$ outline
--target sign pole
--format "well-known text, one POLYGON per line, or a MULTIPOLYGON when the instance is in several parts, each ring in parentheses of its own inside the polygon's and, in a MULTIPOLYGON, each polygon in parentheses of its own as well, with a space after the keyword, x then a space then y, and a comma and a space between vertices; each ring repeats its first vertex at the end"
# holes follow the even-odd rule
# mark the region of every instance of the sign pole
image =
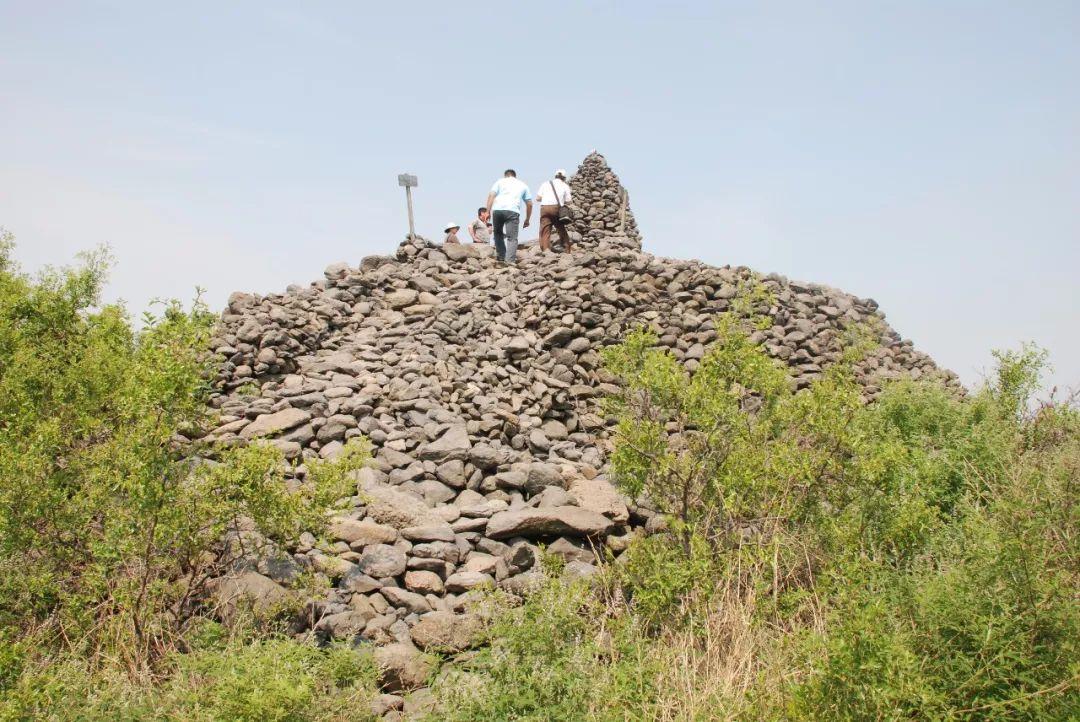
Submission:
POLYGON ((412 188, 418 186, 418 180, 417 176, 409 174, 399 174, 398 179, 399 186, 404 187, 406 192, 409 226, 409 236, 410 240, 415 240, 416 236, 415 231, 413 201, 411 192, 412 188))

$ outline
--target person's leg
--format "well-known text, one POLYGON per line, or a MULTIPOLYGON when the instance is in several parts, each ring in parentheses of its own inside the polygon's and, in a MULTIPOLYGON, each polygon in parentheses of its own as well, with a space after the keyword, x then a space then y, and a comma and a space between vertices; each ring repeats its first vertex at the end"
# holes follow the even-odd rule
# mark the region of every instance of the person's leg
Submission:
POLYGON ((542 251, 549 251, 551 247, 550 238, 552 223, 553 219, 547 206, 542 206, 540 213, 539 245, 542 251))
POLYGON ((519 221, 519 214, 515 212, 506 212, 505 245, 506 250, 505 261, 511 264, 515 263, 518 245, 519 221))
POLYGON ((554 224, 558 231, 567 252, 572 251, 572 242, 569 235, 569 224, 557 219, 557 210, 556 213, 556 217, 554 224))
POLYGON ((503 228, 505 220, 504 215, 505 211, 495 211, 492 215, 494 244, 496 252, 496 259, 501 262, 504 261, 506 254, 506 249, 504 241, 504 232, 503 228))

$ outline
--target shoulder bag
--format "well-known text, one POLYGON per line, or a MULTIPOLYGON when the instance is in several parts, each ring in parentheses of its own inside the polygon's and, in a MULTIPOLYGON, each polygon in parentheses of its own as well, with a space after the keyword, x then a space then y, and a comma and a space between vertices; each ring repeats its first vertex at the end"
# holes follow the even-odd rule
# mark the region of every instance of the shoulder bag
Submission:
POLYGON ((573 220, 573 215, 569 206, 562 204, 561 197, 554 184, 554 179, 549 184, 555 197, 557 205, 559 206, 558 213, 558 218, 561 223, 571 223, 573 220))

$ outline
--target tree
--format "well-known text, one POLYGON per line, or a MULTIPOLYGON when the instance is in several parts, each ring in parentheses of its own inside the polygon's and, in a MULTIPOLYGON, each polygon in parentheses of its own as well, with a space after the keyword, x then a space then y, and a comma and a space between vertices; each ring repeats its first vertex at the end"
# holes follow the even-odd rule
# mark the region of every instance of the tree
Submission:
POLYGON ((319 530, 329 503, 349 492, 346 472, 364 462, 365 446, 354 443, 337 462, 311 462, 304 485, 286 484, 284 459, 272 446, 258 445, 228 450, 215 449, 202 438, 214 422, 206 402, 210 391, 207 346, 215 318, 198 299, 188 310, 176 302, 164 303, 135 329, 120 304, 100 305, 100 293, 110 261, 105 250, 86 255, 76 268, 48 269, 35 279, 20 273, 11 258, 12 237, 4 235, 0 249, 0 640, 32 639, 44 650, 65 650, 94 659, 105 656, 122 661, 130 669, 141 669, 181 642, 205 597, 206 581, 226 570, 232 561, 221 543, 227 532, 253 523, 269 540, 295 539, 303 529, 319 530))

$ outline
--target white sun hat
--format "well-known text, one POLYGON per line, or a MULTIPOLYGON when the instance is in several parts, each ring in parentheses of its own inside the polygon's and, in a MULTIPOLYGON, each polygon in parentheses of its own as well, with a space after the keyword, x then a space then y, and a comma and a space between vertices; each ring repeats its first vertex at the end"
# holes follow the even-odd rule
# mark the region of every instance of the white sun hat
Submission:
POLYGON ((558 169, 554 172, 556 177, 563 176, 561 177, 566 177, 566 171, 563 169, 558 169))
POLYGON ((449 222, 444 228, 444 232, 448 232, 451 228, 455 228, 460 229, 460 225, 454 222, 449 222))

